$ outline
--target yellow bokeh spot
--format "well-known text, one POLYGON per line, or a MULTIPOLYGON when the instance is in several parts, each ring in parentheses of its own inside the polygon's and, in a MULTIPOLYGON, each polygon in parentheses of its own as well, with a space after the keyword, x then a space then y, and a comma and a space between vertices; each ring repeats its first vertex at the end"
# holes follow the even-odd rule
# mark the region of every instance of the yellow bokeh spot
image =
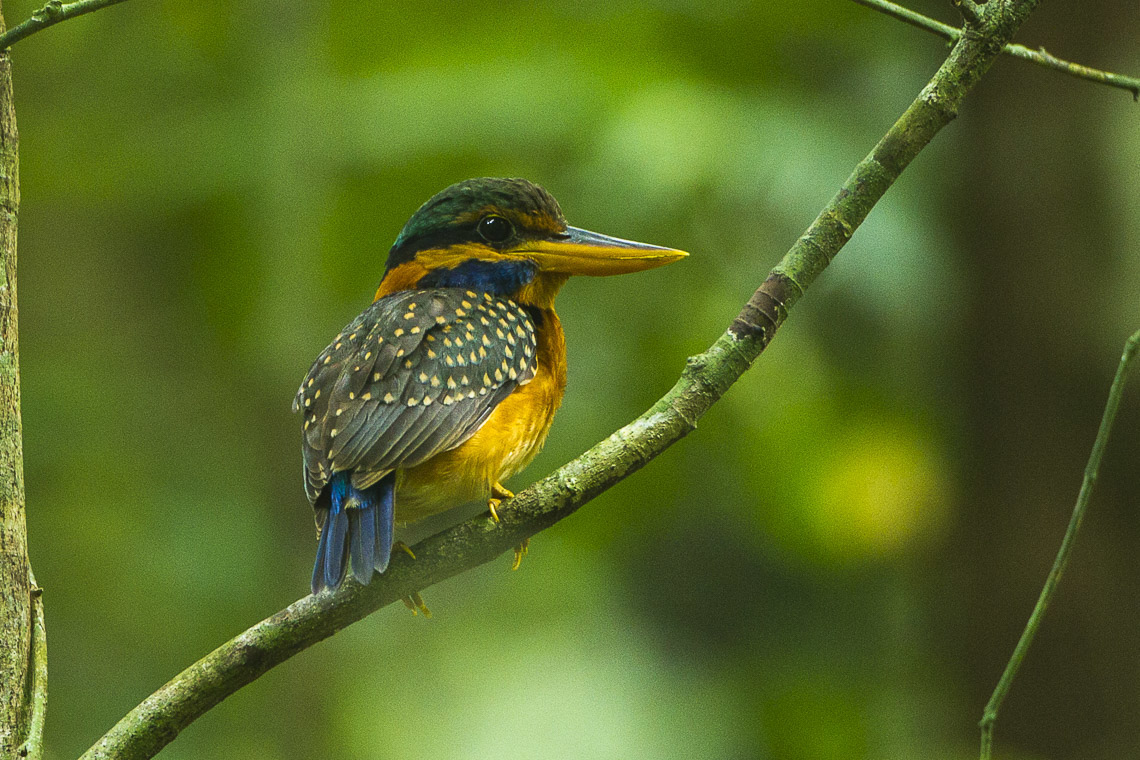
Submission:
POLYGON ((946 522, 949 484, 936 454, 935 441, 917 431, 889 423, 871 422, 842 434, 822 449, 813 472, 808 473, 802 526, 807 529, 809 543, 815 544, 816 551, 833 559, 853 560, 892 556, 913 551, 939 532, 946 522))

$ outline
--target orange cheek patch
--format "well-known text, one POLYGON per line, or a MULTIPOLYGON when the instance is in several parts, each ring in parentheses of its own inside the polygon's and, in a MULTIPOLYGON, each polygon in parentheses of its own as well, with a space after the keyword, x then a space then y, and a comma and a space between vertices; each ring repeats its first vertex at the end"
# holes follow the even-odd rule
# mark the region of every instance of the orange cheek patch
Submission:
POLYGON ((400 265, 389 272, 383 279, 374 297, 374 301, 393 293, 413 288, 428 271, 422 264, 412 261, 400 265))

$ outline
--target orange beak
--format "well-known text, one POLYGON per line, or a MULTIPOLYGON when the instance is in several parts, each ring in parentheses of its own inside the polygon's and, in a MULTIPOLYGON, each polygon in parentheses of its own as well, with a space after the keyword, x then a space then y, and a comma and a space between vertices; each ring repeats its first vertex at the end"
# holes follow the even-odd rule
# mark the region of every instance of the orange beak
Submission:
POLYGON ((565 233, 553 239, 527 242, 522 249, 509 251, 514 255, 520 255, 534 260, 543 271, 576 275, 603 276, 631 273, 663 266, 689 256, 684 251, 621 239, 569 226, 565 233))

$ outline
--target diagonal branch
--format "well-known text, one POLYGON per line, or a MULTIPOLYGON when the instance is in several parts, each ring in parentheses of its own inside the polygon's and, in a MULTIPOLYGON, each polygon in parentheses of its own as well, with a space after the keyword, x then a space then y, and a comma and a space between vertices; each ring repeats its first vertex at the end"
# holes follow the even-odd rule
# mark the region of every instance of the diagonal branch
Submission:
MULTIPOLYGON (((1071 76, 1129 91, 1136 101, 1140 103, 1140 79, 1095 69, 1055 57, 1042 47, 1034 50, 1019 44, 1006 43, 1001 51, 1005 54, 1065 73, 1071 76)), ((949 40, 955 43, 963 34, 963 30, 943 23, 886 0, 852 0, 852 1, 949 40)), ((973 18, 969 14, 986 11, 966 10, 977 6, 967 0, 962 0, 962 4, 955 2, 956 6, 968 18, 973 18)))
POLYGON ((417 545, 415 561, 401 555, 367 587, 348 581, 335 593, 306 597, 227 642, 171 680, 129 713, 83 756, 84 760, 150 758, 199 716, 276 665, 383 606, 492 559, 563 518, 643 466, 694 429, 698 420, 751 365, 772 339, 791 308, 834 257, 909 163, 956 115, 963 100, 1039 0, 989 0, 1007 4, 1007 12, 968 37, 960 39, 932 79, 767 277, 723 335, 705 352, 690 359, 677 384, 647 412, 554 473, 519 494, 501 512, 498 526, 485 517, 474 518, 417 545))
POLYGON ((1030 617, 1010 659, 984 710, 981 722, 981 760, 991 760, 994 727, 1000 708, 1008 693, 1048 608, 1070 558, 1071 552, 1098 477, 1100 463, 1110 435, 1121 400, 1125 383, 1132 368, 1132 362, 1140 348, 1140 331, 1136 331, 1127 341, 1111 387, 1100 425, 1086 468, 1073 513, 1052 567, 1030 617))
POLYGON ((49 0, 44 6, 32 14, 30 18, 0 35, 0 50, 7 49, 13 44, 37 32, 61 22, 123 1, 125 0, 80 0, 66 4, 58 0, 49 0))

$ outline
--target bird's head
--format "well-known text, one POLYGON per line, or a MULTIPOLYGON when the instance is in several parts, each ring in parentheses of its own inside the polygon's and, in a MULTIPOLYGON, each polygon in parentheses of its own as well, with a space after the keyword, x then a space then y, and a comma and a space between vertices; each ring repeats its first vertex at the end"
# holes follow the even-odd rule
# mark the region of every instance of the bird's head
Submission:
POLYGON ((598 276, 629 273, 665 265, 686 256, 686 252, 616 238, 568 226, 557 201, 542 188, 524 179, 478 178, 456 183, 432 197, 408 220, 389 253, 384 277, 376 297, 403 290, 434 287, 463 287, 502 296, 541 307, 550 307, 558 290, 568 277, 576 274, 598 276))

